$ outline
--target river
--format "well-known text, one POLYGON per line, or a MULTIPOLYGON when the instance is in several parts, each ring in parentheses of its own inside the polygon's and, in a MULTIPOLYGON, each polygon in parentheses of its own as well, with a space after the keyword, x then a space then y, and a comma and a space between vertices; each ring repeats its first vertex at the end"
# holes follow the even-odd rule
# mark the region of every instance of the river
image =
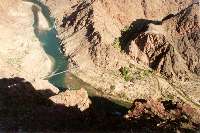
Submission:
POLYGON ((67 88, 65 84, 65 73, 63 73, 55 75, 54 74, 62 72, 66 70, 67 66, 67 57, 65 57, 60 48, 60 44, 61 42, 57 36, 57 32, 55 28, 54 21, 55 21, 53 17, 51 17, 49 9, 43 4, 40 1, 34 0, 29 1, 37 4, 32 6, 32 10, 34 15, 34 23, 33 25, 35 34, 41 43, 45 51, 51 59, 53 63, 53 67, 52 72, 47 78, 51 84, 52 83, 55 86, 61 90, 63 90, 67 88), (49 27, 49 29, 39 29, 39 23, 38 12, 41 12, 39 11, 41 10, 41 11, 48 23, 49 27), (39 9, 39 8, 40 7, 42 9, 39 9))
POLYGON ((55 25, 55 20, 51 15, 48 7, 38 0, 23 0, 34 3, 33 7, 32 5, 32 9, 34 16, 34 22, 33 26, 35 34, 41 43, 45 51, 52 60, 54 65, 53 68, 52 73, 48 76, 51 78, 46 78, 51 83, 62 91, 64 91, 67 89, 78 89, 82 88, 86 89, 89 95, 92 100, 93 104, 99 108, 104 110, 108 110, 110 112, 126 112, 127 107, 130 107, 130 102, 126 102, 118 98, 109 96, 104 94, 103 93, 98 91, 93 87, 72 74, 68 72, 52 76, 50 75, 64 71, 67 69, 67 58, 62 52, 60 47, 61 42, 57 36, 57 33, 55 25), (38 13, 41 11, 48 23, 49 27, 49 29, 40 29, 39 22, 39 18, 38 13))

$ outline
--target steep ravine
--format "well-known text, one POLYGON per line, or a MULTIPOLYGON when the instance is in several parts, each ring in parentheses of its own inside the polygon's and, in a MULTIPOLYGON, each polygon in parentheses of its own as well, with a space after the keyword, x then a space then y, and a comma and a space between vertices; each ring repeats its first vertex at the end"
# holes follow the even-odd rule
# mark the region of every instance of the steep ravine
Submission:
MULTIPOLYGON (((186 43, 189 47, 190 43, 187 39, 188 37, 192 45, 199 45, 198 39, 191 39, 188 33, 182 41, 184 31, 186 34, 191 27, 187 26, 192 24, 198 16, 198 6, 190 1, 186 0, 174 1, 176 0, 164 1, 160 1, 158 0, 141 2, 147 7, 141 8, 140 5, 141 0, 122 1, 108 0, 80 1, 76 0, 72 1, 65 1, 47 0, 46 3, 50 8, 55 17, 59 35, 63 42, 63 46, 65 50, 65 54, 69 56, 69 66, 73 67, 77 65, 77 69, 70 71, 74 74, 88 83, 109 95, 110 94, 119 95, 127 98, 131 101, 137 98, 144 98, 151 97, 156 98, 179 99, 179 95, 175 89, 183 91, 190 97, 189 101, 193 101, 199 105, 199 81, 196 81, 196 86, 193 82, 193 78, 189 81, 184 81, 184 78, 188 79, 186 75, 199 68, 198 65, 197 57, 190 55, 190 51, 185 57, 186 52, 190 50, 197 51, 198 47, 193 47, 184 49, 178 45, 186 43), (140 33, 130 34, 129 38, 130 44, 127 48, 129 52, 125 54, 123 48, 119 49, 121 44, 126 45, 124 41, 119 39, 121 33, 125 33, 131 30, 136 30, 142 26, 146 22, 155 22, 163 19, 164 24, 149 23, 148 28, 140 33), (126 68, 128 74, 124 76, 118 71, 122 68, 126 68), (160 86, 156 84, 154 76, 159 77, 158 80, 160 86), (127 82, 122 78, 126 78, 129 76, 131 80, 127 82), (171 85, 171 78, 175 78, 173 83, 178 86, 171 85), (180 28, 180 24, 183 25, 180 29, 181 31, 172 31, 180 28), (191 72, 188 68, 187 64, 191 65, 191 72), (189 14, 185 14, 184 11, 189 12, 189 14), (146 17, 142 14, 146 12, 146 17), (191 5, 192 3, 192 10, 190 10, 191 5), (184 18, 184 22, 180 21, 184 18), (130 28, 126 26, 130 24, 130 28), (197 43, 192 43, 193 40, 197 43), (176 33, 175 35, 171 33, 176 33)), ((193 73, 190 77, 194 78, 198 76, 193 73)), ((196 35, 198 29, 194 32, 196 35)))
MULTIPOLYGON (((74 90, 82 88, 86 89, 90 97, 103 97, 115 103, 125 107, 129 107, 131 106, 131 102, 125 100, 118 97, 115 97, 107 95, 97 90, 89 84, 86 83, 72 74, 67 72, 67 57, 65 57, 61 50, 60 45, 61 47, 59 38, 57 38, 57 34, 56 29, 54 24, 54 20, 51 16, 47 6, 46 6, 41 2, 36 0, 32 0, 29 2, 31 2, 37 5, 37 6, 33 6, 32 9, 34 16, 34 23, 33 25, 35 34, 43 45, 43 47, 47 54, 51 57, 54 64, 53 73, 46 77, 50 82, 51 83, 60 89, 60 91, 65 91, 66 89, 70 89, 74 90), (49 24, 50 30, 39 29, 40 25, 38 15, 39 10, 38 5, 41 9, 41 11, 45 17, 49 24)), ((106 110, 113 112, 113 108, 116 111, 120 111, 120 108, 116 108, 117 106, 115 107, 111 107, 106 110)))
MULTIPOLYGON (((116 102, 123 105, 127 105, 123 102, 123 96, 122 99, 115 97, 108 95, 110 94, 104 95, 106 94, 102 93, 104 91, 97 91, 95 88, 79 79, 73 75, 71 74, 64 74, 61 76, 66 76, 65 79, 65 83, 63 77, 62 78, 58 76, 58 77, 56 76, 54 77, 54 76, 49 80, 54 82, 58 80, 62 80, 63 81, 59 83, 61 83, 63 88, 69 87, 69 85, 71 89, 71 86, 73 90, 74 88, 78 89, 81 88, 81 87, 86 89, 90 95, 91 96, 103 96, 111 100, 112 101, 116 102), (56 80, 55 78, 56 77, 56 80)), ((44 14, 44 15, 51 25, 53 24, 52 20, 54 21, 50 16, 50 11, 46 9, 49 9, 41 3, 37 1, 36 0, 36 4, 40 6, 41 4, 42 11, 44 14), (43 9, 44 7, 44 11, 43 9)), ((40 37, 39 29, 35 28, 36 29, 35 32, 37 36, 38 34, 41 42, 45 42, 46 40, 44 39, 43 41, 44 36, 40 36, 42 37, 42 40, 40 37)), ((59 48, 60 44, 58 42, 54 42, 59 45, 58 46, 59 48)), ((62 63, 65 65, 64 68, 67 66, 66 64, 62 63)), ((47 48, 47 55, 49 51, 47 48)), ((54 26, 54 32, 56 31, 54 26)), ((153 81, 152 77, 150 80, 152 80, 151 82, 153 81)), ((57 34, 54 34, 54 38, 56 35, 57 34)), ((56 60, 55 62, 55 67, 56 65, 56 60)), ((49 38, 53 38, 52 36, 49 38)), ((51 55, 54 56, 55 58, 55 55, 51 55)), ((63 68, 62 71, 64 71, 63 68)), ((58 62, 60 62, 59 60, 58 62)), ((48 39, 48 36, 47 37, 48 39)), ((51 47, 52 49, 52 46, 51 47)), ((66 59, 65 60, 66 62, 66 59)))

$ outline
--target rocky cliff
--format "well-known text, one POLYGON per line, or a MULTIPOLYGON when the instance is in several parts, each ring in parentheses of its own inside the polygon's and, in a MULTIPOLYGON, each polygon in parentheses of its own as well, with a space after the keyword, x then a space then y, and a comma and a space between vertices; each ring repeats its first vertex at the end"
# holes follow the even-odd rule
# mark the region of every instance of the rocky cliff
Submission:
POLYGON ((147 65, 153 69, 158 71, 162 73, 168 77, 171 78, 175 76, 180 79, 185 78, 192 78, 189 74, 194 74, 199 75, 199 69, 200 71, 199 62, 199 41, 200 23, 199 8, 198 3, 190 6, 176 14, 172 14, 156 24, 156 23, 151 22, 142 28, 147 28, 143 31, 138 31, 141 32, 137 37, 133 39, 131 43, 128 47, 128 52, 131 57, 137 60, 142 62, 147 65))
MULTIPOLYGON (((131 57, 132 59, 137 60, 138 63, 142 63, 165 76, 168 82, 174 82, 173 85, 177 87, 187 95, 193 99, 198 99, 198 95, 200 94, 199 89, 199 69, 200 71, 199 63, 200 59, 199 52, 199 44, 200 46, 199 37, 200 27, 199 4, 193 4, 182 10, 176 14, 172 14, 166 17, 161 21, 156 22, 150 21, 145 24, 141 29, 138 35, 138 31, 132 33, 136 35, 130 36, 131 38, 125 45, 127 52, 131 57)), ((128 31, 126 34, 129 34, 128 31)), ((124 36, 126 39, 126 35, 124 36)))
POLYGON ((76 66, 78 68, 71 71, 73 73, 99 90, 110 95, 119 96, 131 100, 138 98, 152 97, 157 98, 165 97, 166 98, 174 98, 181 97, 184 101, 188 101, 196 106, 199 102, 199 64, 199 6, 198 1, 181 0, 177 1, 173 0, 165 1, 156 0, 152 1, 140 0, 121 1, 95 0, 78 0, 67 1, 43 0, 50 8, 53 14, 56 18, 58 32, 62 42, 62 46, 65 53, 69 58, 69 68, 76 66))

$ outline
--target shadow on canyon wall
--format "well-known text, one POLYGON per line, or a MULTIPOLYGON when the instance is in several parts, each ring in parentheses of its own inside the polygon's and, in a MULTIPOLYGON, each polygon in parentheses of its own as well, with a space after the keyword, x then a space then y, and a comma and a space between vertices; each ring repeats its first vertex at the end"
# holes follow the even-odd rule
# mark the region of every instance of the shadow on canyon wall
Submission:
POLYGON ((134 40, 137 36, 143 32, 145 32, 147 29, 149 24, 161 25, 162 23, 162 21, 158 21, 145 19, 137 19, 131 23, 129 27, 128 27, 122 31, 121 32, 121 37, 119 39, 121 47, 123 51, 128 52, 128 50, 132 40, 134 40))
POLYGON ((52 131, 59 132, 67 131, 88 132, 132 132, 130 133, 139 132, 143 133, 146 132, 172 132, 173 128, 165 131, 161 128, 156 127, 156 120, 143 118, 138 120, 127 120, 121 115, 114 114, 106 110, 110 106, 118 106, 118 108, 123 108, 115 104, 104 98, 98 97, 91 97, 92 104, 90 108, 83 112, 79 111, 76 107, 67 107, 63 105, 53 103, 52 101, 48 99, 50 96, 55 95, 49 90, 36 91, 34 87, 28 82, 21 78, 16 77, 11 79, 0 79, 0 131, 10 131, 14 132, 31 131, 37 132, 38 131, 43 131, 48 132, 52 131))

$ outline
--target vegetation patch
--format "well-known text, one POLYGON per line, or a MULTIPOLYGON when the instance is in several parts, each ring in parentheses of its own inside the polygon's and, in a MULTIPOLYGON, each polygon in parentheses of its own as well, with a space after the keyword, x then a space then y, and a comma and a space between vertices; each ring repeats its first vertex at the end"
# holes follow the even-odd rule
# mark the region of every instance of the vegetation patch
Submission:
POLYGON ((131 67, 121 67, 119 70, 121 74, 124 79, 124 80, 128 82, 129 81, 137 80, 141 80, 147 77, 150 77, 153 73, 154 71, 150 69, 140 69, 136 71, 134 71, 131 69, 133 66, 131 67))
POLYGON ((125 80, 126 81, 130 81, 131 80, 133 76, 129 67, 124 67, 120 68, 119 72, 120 71, 122 76, 125 80))
POLYGON ((121 51, 122 50, 119 38, 115 38, 113 45, 113 47, 121 51))
POLYGON ((153 70, 146 69, 148 70, 144 70, 140 72, 140 78, 143 79, 146 77, 148 77, 152 75, 153 74, 153 70))
POLYGON ((110 88, 111 90, 115 90, 116 86, 115 85, 111 85, 110 88))
POLYGON ((21 58, 8 58, 6 62, 11 65, 14 66, 20 67, 21 65, 20 66, 21 62, 21 58))

